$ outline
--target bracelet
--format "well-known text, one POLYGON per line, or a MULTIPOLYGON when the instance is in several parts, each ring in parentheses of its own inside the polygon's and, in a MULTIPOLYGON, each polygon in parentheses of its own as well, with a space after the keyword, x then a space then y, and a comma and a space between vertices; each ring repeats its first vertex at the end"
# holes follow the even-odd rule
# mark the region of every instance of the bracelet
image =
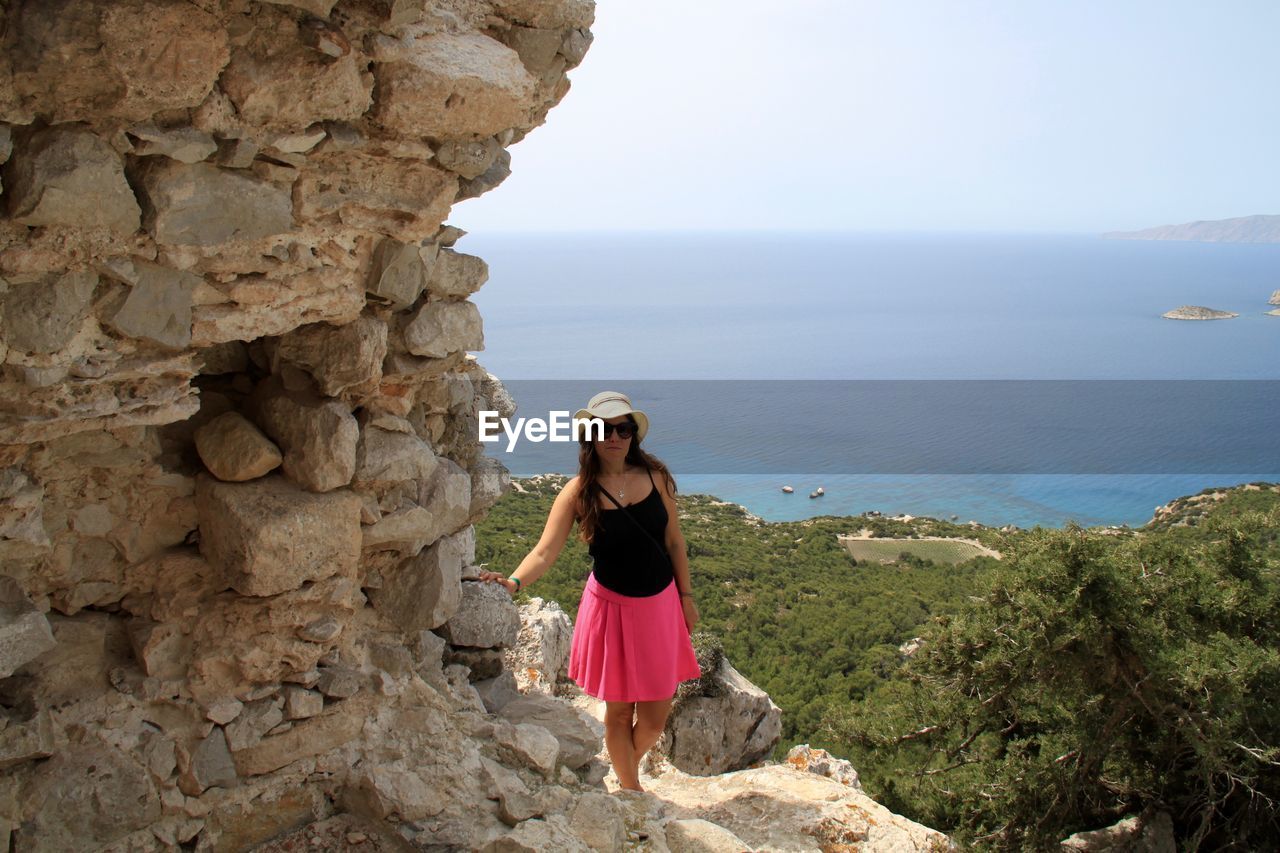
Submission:
POLYGON ((516 586, 516 592, 521 591, 523 585, 521 580, 513 575, 508 577, 508 580, 515 582, 516 586))
POLYGON ((679 597, 693 597, 693 592, 682 592, 678 594, 681 596, 679 597))

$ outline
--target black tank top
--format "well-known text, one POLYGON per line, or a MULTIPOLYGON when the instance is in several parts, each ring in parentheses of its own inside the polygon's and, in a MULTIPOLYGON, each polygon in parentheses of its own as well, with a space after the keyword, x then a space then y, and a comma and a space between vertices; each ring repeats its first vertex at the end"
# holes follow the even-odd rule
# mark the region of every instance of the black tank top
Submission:
POLYGON ((634 597, 650 596, 661 592, 673 581, 673 570, 664 545, 669 516, 650 470, 649 477, 653 487, 648 497, 622 510, 605 496, 605 502, 611 505, 611 509, 599 509, 596 531, 588 550, 594 562, 593 573, 597 582, 613 592, 634 597), (651 535, 656 543, 642 532, 641 527, 651 535), (622 516, 628 512, 633 520, 622 516))

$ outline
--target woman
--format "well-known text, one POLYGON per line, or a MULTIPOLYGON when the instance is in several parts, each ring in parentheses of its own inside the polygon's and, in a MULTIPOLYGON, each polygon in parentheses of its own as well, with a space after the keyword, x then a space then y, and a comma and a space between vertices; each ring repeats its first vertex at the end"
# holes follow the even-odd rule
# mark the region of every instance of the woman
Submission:
POLYGON ((587 694, 605 701, 605 742, 621 789, 640 790, 639 766, 642 756, 657 742, 664 729, 678 683, 701 675, 689 637, 699 617, 692 593, 685 543, 679 527, 673 480, 665 465, 639 447, 648 427, 648 416, 632 407, 630 399, 618 392, 601 392, 574 415, 575 419, 601 418, 605 425, 604 438, 583 438, 579 453, 579 472, 557 495, 539 542, 509 577, 483 571, 482 580, 503 584, 512 594, 534 581, 550 568, 563 548, 575 520, 594 562, 579 606, 570 652, 569 675, 587 694))

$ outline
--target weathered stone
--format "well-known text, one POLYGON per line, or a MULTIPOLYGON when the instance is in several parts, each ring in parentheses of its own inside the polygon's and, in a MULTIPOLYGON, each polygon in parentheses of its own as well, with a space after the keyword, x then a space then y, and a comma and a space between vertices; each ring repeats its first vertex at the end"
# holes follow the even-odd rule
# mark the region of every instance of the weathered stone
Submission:
POLYGON ((139 156, 162 155, 183 163, 195 163, 205 160, 217 151, 218 146, 211 135, 190 127, 180 127, 168 129, 161 129, 152 124, 131 127, 127 133, 134 139, 133 153, 139 156))
POLYGON ((432 514, 422 507, 412 506, 385 515, 373 524, 363 528, 362 550, 366 552, 385 551, 395 551, 406 557, 416 556, 424 548, 439 538, 442 533, 432 514))
POLYGON ((542 853, 549 850, 563 851, 563 853, 584 853, 590 849, 580 842, 572 832, 567 820, 562 815, 552 815, 544 819, 533 819, 522 822, 503 836, 488 843, 481 848, 482 853, 542 853))
POLYGON ((0 721, 0 771, 35 759, 48 757, 55 752, 55 735, 53 719, 48 709, 42 709, 30 720, 23 723, 4 721, 0 721))
POLYGON ((377 818, 383 819, 397 814, 402 821, 419 821, 436 815, 444 810, 450 799, 449 792, 430 785, 417 772, 388 765, 371 769, 362 774, 357 784, 364 811, 377 818))
POLYGON ((472 302, 428 302, 421 307, 404 329, 404 341, 409 352, 415 355, 436 358, 442 358, 459 351, 479 351, 484 349, 482 324, 478 310, 472 302))
POLYGON ((357 152, 344 152, 340 154, 318 154, 310 158, 296 185, 300 216, 310 221, 336 214, 343 224, 382 233, 406 242, 417 242, 434 234, 447 215, 457 193, 457 175, 431 163, 412 160, 397 160, 395 169, 388 169, 384 159, 357 152))
POLYGON ((410 307, 426 287, 434 259, 424 248, 414 243, 404 243, 387 237, 379 245, 375 253, 367 291, 386 301, 397 311, 410 307), (428 257, 432 257, 432 264, 428 264, 428 257))
POLYGON ((495 677, 502 672, 503 662, 500 649, 450 646, 446 650, 443 660, 445 665, 460 664, 467 667, 469 671, 468 677, 470 681, 486 680, 495 677))
POLYGON ((441 463, 428 444, 416 435, 406 420, 384 416, 367 423, 361 433, 356 455, 356 464, 353 480, 355 488, 365 491, 380 492, 395 485, 407 482, 418 483, 430 480, 441 463))
POLYGON ((515 679, 510 671, 505 670, 494 678, 476 681, 474 685, 486 708, 489 713, 498 713, 505 704, 520 695, 515 679))
POLYGON ((568 815, 570 823, 579 839, 594 851, 606 852, 624 849, 626 840, 625 809, 616 798, 602 793, 587 792, 580 795, 568 815))
POLYGON ((591 32, 584 28, 570 30, 565 33, 560 52, 566 58, 567 66, 571 68, 581 63, 589 49, 593 39, 591 32))
POLYGON ((366 315, 340 327, 324 323, 307 325, 285 335, 279 340, 275 358, 302 368, 314 378, 321 393, 327 396, 337 396, 349 388, 378 380, 387 348, 387 328, 385 322, 366 315))
POLYGON ((13 835, 15 847, 20 850, 45 851, 97 849, 159 820, 161 816, 161 803, 148 772, 143 766, 119 750, 93 737, 73 748, 62 751, 40 764, 31 777, 24 792, 24 819, 13 835))
POLYGON ((499 152, 492 165, 481 175, 473 179, 460 181, 456 198, 457 202, 477 197, 495 188, 512 174, 510 155, 508 151, 504 150, 499 152))
POLYGON ((510 826, 514 826, 521 822, 542 814, 539 804, 531 795, 527 787, 514 772, 486 757, 481 756, 481 761, 487 782, 489 798, 499 800, 499 817, 510 826))
POLYGON ((297 723, 291 730, 265 739, 250 748, 235 753, 233 757, 237 771, 241 777, 260 775, 271 772, 299 760, 316 756, 347 743, 359 735, 364 725, 368 706, 353 698, 323 715, 297 723))
POLYGON ((471 467, 471 502, 468 518, 468 523, 474 523, 494 505, 500 497, 510 489, 511 481, 508 469, 496 458, 485 456, 477 460, 471 467))
POLYGON ((382 588, 370 591, 371 602, 379 612, 407 634, 441 626, 456 613, 462 600, 461 573, 469 542, 467 535, 444 536, 432 546, 384 574, 382 588))
POLYGON ((561 750, 560 759, 564 765, 576 770, 584 765, 601 750, 603 743, 603 725, 584 712, 561 700, 549 696, 525 695, 509 702, 499 711, 500 716, 515 724, 526 723, 540 726, 548 730, 560 743, 561 750))
POLYGON ((19 223, 31 226, 56 225, 83 228, 104 228, 121 235, 134 233, 140 225, 140 209, 125 177, 120 156, 101 138, 85 130, 54 127, 33 133, 18 149, 6 169, 8 180, 5 191, 10 216, 19 223))
POLYGON ((319 18, 327 18, 337 0, 264 0, 264 2, 301 9, 319 18))
POLYGON ((722 660, 715 675, 716 691, 714 696, 692 696, 679 702, 673 712, 659 749, 666 754, 674 765, 687 773, 698 775, 714 775, 745 767, 767 756, 781 735, 781 711, 765 693, 738 673, 727 660, 722 660))
POLYGON ((240 116, 252 125, 294 132, 301 131, 321 120, 356 121, 369 109, 372 97, 373 78, 366 69, 367 61, 357 50, 336 59, 319 55, 298 40, 298 25, 291 19, 282 18, 268 27, 262 27, 250 44, 236 50, 219 83, 234 103, 240 116))
POLYGON ((492 4, 496 13, 509 20, 530 26, 549 29, 576 28, 587 28, 594 22, 595 0, 496 0, 492 4))
POLYGON ((7 677, 20 667, 52 649, 57 644, 46 616, 37 610, 16 580, 8 576, 0 576, 0 677, 7 677))
POLYGON ((953 847, 945 835, 899 816, 849 786, 781 764, 706 777, 690 776, 673 767, 643 781, 650 798, 664 803, 669 816, 676 819, 703 819, 729 830, 741 839, 745 846, 739 849, 784 850, 807 849, 838 849, 843 845, 854 845, 863 850, 949 850, 953 847))
POLYGON ((268 596, 295 589, 305 582, 333 576, 354 577, 360 551, 359 498, 352 493, 310 494, 277 477, 241 484, 222 483, 203 475, 197 479, 196 502, 201 527, 200 552, 225 574, 226 582, 243 595, 268 596))
POLYGON ((233 787, 238 781, 225 733, 222 728, 215 726, 208 736, 202 739, 187 757, 180 753, 178 787, 187 796, 198 796, 211 787, 233 787))
POLYGON ((325 667, 320 670, 320 676, 316 686, 319 691, 325 696, 336 699, 344 699, 355 695, 360 689, 362 678, 357 671, 343 667, 325 667))
POLYGON ((1091 853, 1119 853, 1126 850, 1135 853, 1176 853, 1178 846, 1171 815, 1167 812, 1160 811, 1153 814, 1130 816, 1106 828, 1076 833, 1061 841, 1060 850, 1064 853, 1071 851, 1087 851, 1091 853))
POLYGON ((203 282, 199 276, 138 260, 127 259, 110 266, 111 274, 129 283, 131 289, 122 304, 104 321, 109 328, 128 337, 143 339, 171 349, 183 349, 191 343, 193 292, 203 282))
POLYGON ((278 467, 282 460, 281 452, 253 423, 237 412, 232 411, 220 415, 196 430, 194 437, 196 449, 207 469, 220 480, 228 482, 243 482, 261 477, 278 467))
POLYGON ((243 703, 233 697, 223 697, 211 703, 206 709, 206 718, 219 725, 224 725, 235 719, 243 709, 243 703))
POLYGON ((331 617, 325 617, 309 623, 298 631, 299 638, 308 642, 325 643, 337 638, 342 633, 343 627, 342 623, 331 617))
POLYGON ((674 853, 740 853, 751 850, 742 840, 725 828, 698 818, 672 820, 664 826, 667 847, 674 853))
POLYGON ((296 720, 309 718, 318 715, 324 708, 324 696, 319 692, 299 687, 289 687, 284 690, 285 703, 284 710, 284 717, 288 720, 296 720))
POLYGON ((452 140, 442 143, 436 152, 436 158, 441 165, 467 179, 477 178, 489 169, 495 161, 501 148, 496 138, 490 137, 483 140, 452 140))
POLYGON ((239 171, 225 170, 206 163, 189 164, 157 159, 140 170, 138 183, 143 196, 145 226, 160 244, 210 246, 237 240, 250 240, 291 231, 293 227, 293 206, 289 188, 254 179, 239 171))
POLYGON ((463 298, 477 291, 488 280, 489 272, 487 263, 480 258, 475 256, 459 253, 449 249, 442 249, 439 254, 427 286, 429 293, 434 297, 450 297, 463 298))
POLYGON ((786 763, 797 769, 817 774, 862 791, 858 773, 849 761, 835 757, 825 750, 812 748, 807 744, 801 744, 791 748, 786 757, 786 763))
POLYGON ((375 70, 379 93, 375 116, 390 131, 407 136, 429 136, 449 138, 484 137, 528 123, 534 84, 515 52, 488 37, 473 33, 459 34, 439 33, 406 43, 383 44, 375 70))
POLYGON ((283 707, 285 700, 281 697, 276 696, 246 703, 241 713, 225 729, 227 746, 233 753, 257 744, 269 731, 284 720, 283 707))
POLYGON ((167 680, 180 679, 185 677, 191 657, 191 641, 183 626, 175 623, 156 623, 140 618, 129 625, 129 635, 136 659, 141 663, 145 673, 149 676, 167 680))
POLYGON ((541 29, 514 25, 502 35, 502 42, 516 52, 525 68, 535 76, 539 76, 552 66, 561 48, 565 36, 560 29, 541 29))
POLYGON ((324 267, 308 272, 276 278, 248 275, 239 277, 231 291, 231 303, 196 305, 193 311, 193 344, 200 346, 235 340, 247 341, 267 336, 281 335, 303 324, 318 322, 342 324, 356 320, 365 304, 364 292, 358 277, 341 267, 324 267))
POLYGON ((3 339, 12 349, 33 353, 51 353, 60 350, 75 337, 88 313, 92 296, 98 283, 98 276, 92 272, 80 271, 51 276, 38 281, 10 285, 7 293, 0 297, 3 313, 0 318, 3 339))
POLYGON ((199 370, 202 375, 217 375, 246 372, 248 365, 248 358, 246 349, 243 343, 239 341, 230 341, 223 343, 201 348, 198 353, 199 370))
POLYGON ((259 151, 259 146, 250 139, 227 139, 218 141, 218 155, 216 159, 217 164, 226 168, 245 169, 251 167, 259 151))
MULTIPOLYGON (((549 777, 554 770, 560 751, 559 741, 546 729, 537 725, 522 723, 517 725, 502 724, 495 727, 494 740, 498 745, 507 749, 523 763, 549 777)), ((481 693, 482 700, 486 694, 481 693)), ((501 677, 492 681, 500 681, 501 677)), ((486 701, 486 708, 490 707, 486 701)))
POLYGON ((262 388, 257 400, 256 416, 265 433, 277 442, 283 453, 283 472, 292 480, 308 490, 326 493, 350 483, 356 468, 357 447, 360 435, 358 424, 345 405, 335 401, 320 401, 301 395, 291 395, 272 387, 262 388))
POLYGON ((508 647, 514 645, 520 628, 520 621, 517 609, 506 590, 497 584, 468 582, 463 584, 461 603, 457 613, 445 623, 441 632, 447 641, 456 646, 468 646, 480 648, 508 647))
POLYGON ((547 602, 540 598, 534 598, 519 606, 520 627, 517 642, 505 651, 506 666, 513 672, 522 692, 551 693, 566 671, 573 631, 572 621, 555 602, 547 602))

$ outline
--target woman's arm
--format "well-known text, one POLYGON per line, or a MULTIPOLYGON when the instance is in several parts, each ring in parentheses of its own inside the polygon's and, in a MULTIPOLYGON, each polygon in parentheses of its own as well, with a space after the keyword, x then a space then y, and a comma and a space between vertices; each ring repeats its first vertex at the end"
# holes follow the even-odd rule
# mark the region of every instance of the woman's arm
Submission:
POLYGON ((682 608, 687 628, 691 632, 700 617, 693 596, 693 589, 689 571, 687 552, 687 544, 680 529, 677 506, 674 489, 670 479, 664 476, 661 496, 668 515, 668 522, 665 534, 665 543, 671 559, 676 584, 681 597, 682 608))
POLYGON ((537 580, 553 565, 566 543, 575 519, 575 507, 579 480, 574 476, 556 497, 539 541, 509 577, 519 578, 520 584, 516 583, 500 573, 487 571, 481 573, 481 580, 501 583, 512 594, 537 580))

